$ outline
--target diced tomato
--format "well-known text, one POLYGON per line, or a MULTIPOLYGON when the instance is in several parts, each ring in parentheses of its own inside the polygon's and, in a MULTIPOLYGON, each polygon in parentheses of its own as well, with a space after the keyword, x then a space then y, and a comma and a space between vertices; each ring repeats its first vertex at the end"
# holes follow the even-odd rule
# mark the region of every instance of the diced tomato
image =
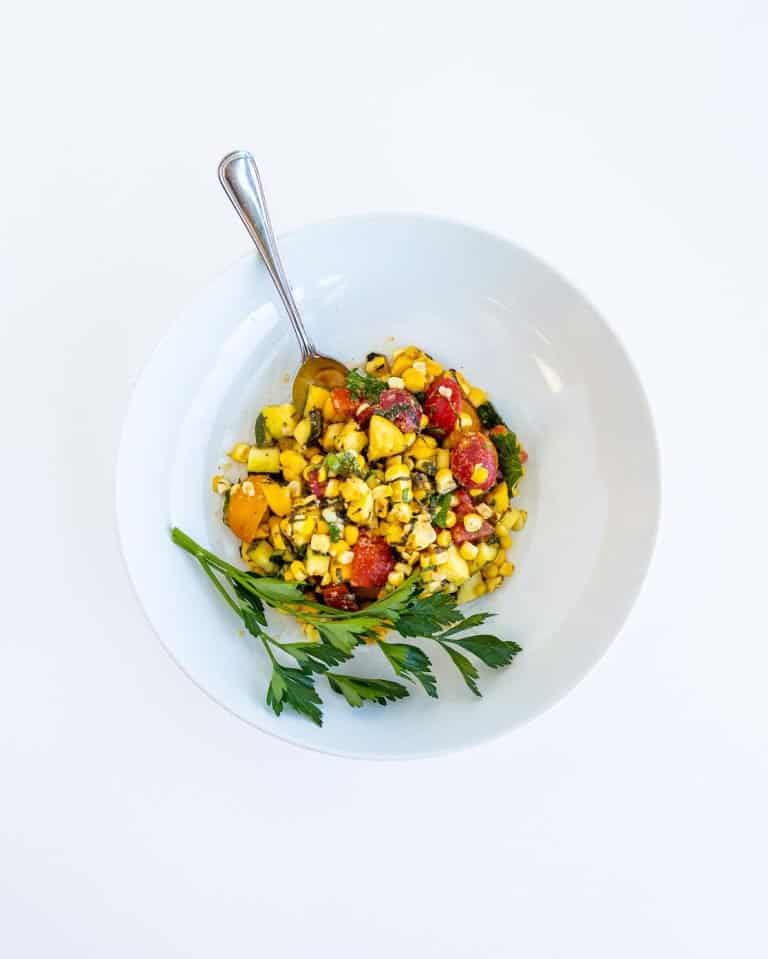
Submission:
POLYGON ((418 431, 422 413, 422 408, 414 396, 406 390, 394 388, 383 391, 374 411, 390 420, 404 433, 418 431))
POLYGON ((372 535, 363 531, 354 547, 351 576, 351 586, 361 588, 380 587, 384 585, 395 564, 395 557, 391 548, 384 538, 372 535))
POLYGON ((430 428, 443 434, 451 433, 458 425, 462 401, 461 392, 457 383, 451 376, 443 375, 434 380, 427 389, 424 405, 424 411, 428 417, 430 428))
POLYGON ((363 400, 355 407, 354 416, 359 425, 365 427, 376 410, 374 406, 370 404, 367 400, 363 400))
POLYGON ((503 435, 509 432, 506 426, 499 424, 489 430, 489 435, 493 436, 496 435, 503 435))
POLYGON ((519 456, 521 463, 523 463, 527 462, 528 458, 528 454, 525 450, 521 449, 519 452, 519 456))
POLYGON ((465 490, 461 489, 456 491, 455 495, 458 500, 458 504, 454 507, 452 507, 458 518, 460 518, 467 513, 475 511, 475 507, 471 497, 465 490))
POLYGON ((476 543, 487 539, 495 533, 494 528, 484 520, 479 530, 472 532, 467 531, 464 527, 460 519, 451 531, 453 541, 456 546, 460 546, 465 542, 476 543))
POLYGON ((331 390, 330 396, 336 415, 341 419, 347 419, 352 416, 358 404, 353 398, 349 389, 341 387, 338 387, 331 390))
POLYGON ((324 603, 329 606, 342 610, 349 611, 354 611, 359 608, 356 598, 346 584, 342 584, 330 585, 323 588, 322 593, 324 603))
POLYGON ((318 470, 312 470, 308 475, 307 481, 312 494, 313 494, 320 499, 325 496, 326 486, 326 482, 318 481, 318 470))
POLYGON ((498 457, 495 446, 483 433, 466 433, 460 439, 452 451, 451 456, 451 469, 457 482, 466 488, 473 489, 488 490, 494 485, 498 469, 498 457), (481 479, 473 478, 473 473, 476 467, 481 467, 485 472, 485 478, 481 479))

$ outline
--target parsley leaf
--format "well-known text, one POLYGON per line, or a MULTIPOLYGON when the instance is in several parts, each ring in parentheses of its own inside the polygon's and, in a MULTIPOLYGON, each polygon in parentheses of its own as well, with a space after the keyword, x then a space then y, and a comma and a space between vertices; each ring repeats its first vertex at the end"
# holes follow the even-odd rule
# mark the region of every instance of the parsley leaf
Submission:
POLYGON ((233 584, 233 588, 240 602, 240 612, 247 630, 254 636, 262 636, 262 627, 266 627, 267 623, 262 602, 259 597, 248 591, 236 580, 233 584))
POLYGON ((351 654, 327 643, 311 642, 285 643, 277 644, 281 650, 294 658, 304 672, 324 673, 329 669, 346 661, 351 658, 351 654))
POLYGON ((345 476, 356 475, 362 476, 363 474, 360 468, 358 458, 353 451, 344 451, 340 453, 330 453, 325 456, 324 464, 329 474, 345 476))
POLYGON ((473 614, 463 619, 440 634, 441 640, 476 627, 482 624, 488 619, 494 616, 494 613, 484 612, 473 614))
POLYGON ((318 726, 322 726, 322 713, 319 707, 322 702, 314 687, 313 677, 303 670, 280 665, 272 658, 273 670, 266 698, 267 705, 271 707, 277 716, 281 715, 284 705, 288 705, 298 713, 307 717, 318 726))
POLYGON ((476 682, 479 677, 478 671, 471 661, 461 653, 447 645, 442 647, 457 667, 469 689, 478 697, 482 695, 476 682))
POLYGON ((396 674, 412 681, 418 681, 430 697, 437 698, 437 686, 435 678, 431 671, 431 660, 421 649, 413 645, 408 644, 385 642, 381 641, 378 645, 392 666, 396 674))
POLYGON ((332 543, 336 543, 340 541, 342 533, 341 527, 337 524, 331 523, 329 526, 329 533, 330 539, 332 543))
POLYGON ((514 495, 516 485, 523 476, 523 468, 516 436, 512 431, 498 434, 491 434, 491 438, 497 450, 501 470, 507 483, 510 495, 514 495))
POLYGON ((350 370, 347 375, 347 386, 354 399, 358 399, 365 398, 368 402, 373 404, 378 402, 382 392, 387 389, 387 383, 369 375, 359 370, 350 370))
POLYGON ((273 606, 277 606, 287 603, 304 603, 306 599, 302 591, 296 586, 281 579, 248 575, 246 589, 254 593, 268 604, 273 606))
POLYGON ((451 499, 451 493, 446 493, 435 497, 430 503, 430 508, 432 511, 432 521, 435 526, 442 528, 446 526, 451 499))
POLYGON ((365 638, 375 638, 374 629, 381 624, 377 619, 361 617, 360 619, 350 620, 342 622, 316 620, 316 625, 322 639, 337 649, 348 654, 365 638))
MULTIPOLYGON (((447 642, 460 646, 477 657, 488 667, 496 669, 510 664, 522 647, 512 641, 504 641, 492 635, 478 635, 461 639, 450 637, 447 642)), ((437 637, 441 642, 443 637, 437 637)))
POLYGON ((463 619, 463 615, 456 607, 456 597, 450 594, 442 593, 437 593, 424 597, 417 597, 398 615, 396 629, 404 637, 421 637, 432 638, 444 627, 463 619))
POLYGON ((390 680, 365 678, 332 673, 328 673, 326 677, 332 690, 337 693, 344 696, 349 705, 356 708, 362 706, 365 701, 375 702, 383 706, 390 702, 405 698, 409 695, 408 689, 401 684, 390 680))

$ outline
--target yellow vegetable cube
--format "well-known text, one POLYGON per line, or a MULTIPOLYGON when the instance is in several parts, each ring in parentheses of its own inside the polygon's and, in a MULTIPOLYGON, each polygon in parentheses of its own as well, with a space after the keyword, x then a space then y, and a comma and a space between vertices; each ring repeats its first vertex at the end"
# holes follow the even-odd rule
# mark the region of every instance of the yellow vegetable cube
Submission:
POLYGON ((285 450, 279 454, 279 459, 282 469, 283 475, 286 481, 298 480, 301 476, 304 469, 309 465, 302 455, 292 450, 285 450))
POLYGON ((406 443, 404 435, 396 425, 382 416, 375 414, 371 418, 369 430, 369 460, 374 461, 386 457, 401 453, 406 449, 406 443))

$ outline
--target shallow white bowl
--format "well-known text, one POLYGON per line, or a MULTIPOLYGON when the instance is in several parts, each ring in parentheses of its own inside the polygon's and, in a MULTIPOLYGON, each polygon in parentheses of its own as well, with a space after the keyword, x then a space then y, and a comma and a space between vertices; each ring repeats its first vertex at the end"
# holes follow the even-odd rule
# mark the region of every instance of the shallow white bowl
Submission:
MULTIPOLYGON (((614 639, 634 601, 652 554, 659 510, 658 454, 650 414, 638 377, 616 337, 587 301, 557 274, 514 244, 472 228, 420 216, 372 215, 316 224, 282 238, 284 259, 310 332, 325 353, 354 364, 372 350, 416 343, 484 388, 531 454, 518 503, 530 511, 527 529, 514 537, 515 575, 497 592, 470 607, 496 611, 492 632, 524 646, 512 667, 494 673, 481 666, 482 701, 473 697, 439 649, 431 647, 441 698, 431 701, 416 687, 407 701, 353 710, 320 681, 326 723, 321 730, 287 711, 278 719, 264 706, 268 670, 261 647, 242 632, 193 559, 170 543, 168 528, 175 524, 215 551, 236 558, 235 539, 220 525, 220 500, 210 492, 210 478, 236 440, 249 440, 260 405, 286 400, 297 359, 296 343, 256 254, 238 262, 194 300, 157 348, 138 382, 126 419, 117 473, 117 514, 125 558, 138 595, 165 647, 185 672, 215 700, 258 728, 293 742, 329 752, 370 758, 409 757, 455 750, 506 732, 541 712, 574 687, 614 639)), ((376 649, 363 649, 352 672, 389 677, 387 665, 376 649)), ((286 617, 270 614, 276 635, 299 634, 286 617)))

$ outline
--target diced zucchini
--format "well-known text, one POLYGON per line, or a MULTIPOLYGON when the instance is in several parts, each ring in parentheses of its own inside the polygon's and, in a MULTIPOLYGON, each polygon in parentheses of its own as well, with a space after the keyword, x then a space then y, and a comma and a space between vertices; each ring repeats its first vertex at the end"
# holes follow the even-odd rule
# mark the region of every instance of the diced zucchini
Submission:
POLYGON ((317 443, 320 439, 323 431, 323 414, 320 409, 316 408, 309 411, 310 430, 309 443, 313 445, 317 443))
POLYGON ((481 573, 479 571, 475 573, 460 586, 457 596, 457 604, 462 604, 470 602, 476 598, 475 592, 477 587, 482 581, 481 573))
POLYGON ((495 487, 487 497, 486 501, 497 514, 498 516, 502 516, 509 508, 509 493, 506 481, 502 481, 495 487))
POLYGON ((266 429, 273 438, 283 438, 292 436, 297 424, 297 417, 295 407, 290 403, 264 407, 262 411, 266 429))
POLYGON ((369 432, 369 444, 368 459, 372 461, 402 453, 406 447, 405 437, 401 430, 393 423, 384 417, 374 414, 371 418, 369 432))
POLYGON ((455 546, 450 546, 446 552, 448 558, 439 568, 442 576, 453 583, 463 583, 469 576, 469 569, 467 563, 461 556, 455 546))
POLYGON ((330 563, 330 556, 322 554, 309 549, 307 552, 305 561, 306 571, 309 576, 322 576, 328 571, 330 563))
POLYGON ((313 384, 309 386, 303 415, 307 417, 312 410, 319 410, 321 413, 326 401, 330 398, 330 392, 324 388, 313 384))
POLYGON ((271 575, 276 572, 277 568, 272 560, 273 548, 271 544, 264 539, 256 545, 247 550, 247 558, 249 563, 257 567, 259 571, 267 575, 271 575))
POLYGON ((477 567, 480 568, 495 560, 499 550, 498 545, 492 544, 485 542, 478 543, 478 553, 475 560, 477 567))
POLYGON ((312 430, 312 425, 308 417, 305 417, 300 420, 295 429, 293 435, 295 439, 300 446, 305 446, 308 444, 312 430))
POLYGON ((257 447, 267 447, 271 445, 273 441, 267 429, 265 417, 263 412, 260 412, 256 420, 255 427, 255 439, 257 447))
POLYGON ((247 464, 248 473, 280 473, 280 452, 277 447, 261 448, 253 446, 249 449, 247 464))

